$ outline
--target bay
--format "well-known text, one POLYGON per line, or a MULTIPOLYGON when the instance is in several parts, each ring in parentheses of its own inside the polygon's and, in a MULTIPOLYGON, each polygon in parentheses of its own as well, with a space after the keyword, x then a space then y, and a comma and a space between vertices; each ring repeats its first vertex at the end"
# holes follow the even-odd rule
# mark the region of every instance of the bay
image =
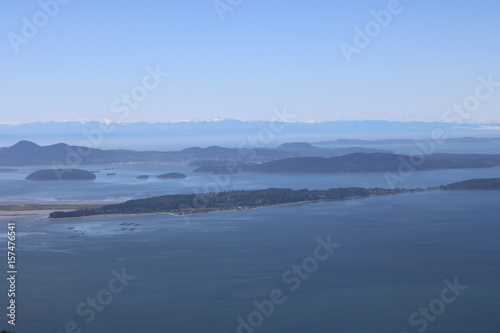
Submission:
POLYGON ((254 303, 269 300, 271 290, 279 289, 287 299, 275 308, 254 332, 416 332, 421 326, 410 326, 409 316, 439 298, 447 280, 453 282, 455 278, 468 288, 425 328, 427 332, 498 332, 500 303, 499 264, 500 249, 498 219, 500 211, 498 191, 419 193, 355 200, 194 215, 188 219, 164 214, 129 217, 55 221, 18 219, 19 245, 19 324, 15 329, 25 332, 62 332, 66 323, 74 321, 83 332, 238 332, 238 316, 246 321, 257 308, 254 303), (107 287, 114 270, 121 272, 122 268, 135 278, 119 293, 88 323, 76 312, 77 306, 107 287), (294 284, 282 277, 285 273, 314 255, 319 238, 341 244, 327 260, 318 263, 317 268, 292 291, 294 284))
POLYGON ((83 169, 98 171, 96 179, 91 181, 29 181, 25 179, 31 172, 49 167, 38 166, 22 167, 18 172, 8 173, 0 173, 0 201, 33 201, 126 200, 171 194, 184 193, 203 193, 234 190, 239 189, 263 189, 271 187, 299 189, 305 188, 314 189, 325 189, 339 187, 374 187, 389 188, 392 180, 396 179, 393 185, 400 188, 415 188, 442 185, 473 178, 489 178, 500 177, 500 168, 455 169, 409 172, 405 169, 402 174, 393 173, 389 181, 385 173, 348 173, 326 174, 270 174, 245 172, 232 175, 213 175, 192 172, 196 167, 175 164, 155 165, 127 164, 129 165, 99 165, 82 167, 83 169), (156 176, 169 172, 179 172, 187 175, 186 179, 157 179, 156 176), (148 180, 135 179, 138 175, 150 175, 148 180), (107 173, 116 173, 108 177, 107 173))

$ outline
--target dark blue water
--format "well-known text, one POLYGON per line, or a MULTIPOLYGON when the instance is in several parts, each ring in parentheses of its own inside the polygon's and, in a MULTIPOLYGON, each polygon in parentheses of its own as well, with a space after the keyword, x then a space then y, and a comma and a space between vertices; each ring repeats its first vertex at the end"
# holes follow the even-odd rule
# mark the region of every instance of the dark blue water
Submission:
POLYGON ((379 332, 463 332, 499 333, 500 329, 500 197, 498 191, 433 192, 232 212, 223 212, 191 216, 189 220, 169 215, 155 215, 108 219, 49 221, 18 220, 19 240, 18 323, 15 332, 63 332, 67 322, 74 322, 82 332, 117 333, 142 332, 238 332, 238 317, 258 325, 241 328, 240 332, 326 332, 330 333, 379 332), (119 292, 112 294, 112 299, 87 323, 91 312, 84 302, 109 286, 113 269, 121 272, 122 268, 134 278, 119 292), (412 326, 408 318, 421 307, 439 306, 446 280, 454 282, 467 287, 457 295, 445 293, 445 297, 454 298, 428 320, 421 316, 413 318, 420 321, 412 326), (312 260, 319 238, 340 244, 329 257, 324 249, 319 253, 324 261, 312 260), (269 316, 259 314, 254 302, 268 305, 274 289, 274 309, 264 308, 269 316), (302 267, 301 275, 288 272, 293 264, 302 267), (77 315, 76 310, 83 301, 87 315, 77 315))

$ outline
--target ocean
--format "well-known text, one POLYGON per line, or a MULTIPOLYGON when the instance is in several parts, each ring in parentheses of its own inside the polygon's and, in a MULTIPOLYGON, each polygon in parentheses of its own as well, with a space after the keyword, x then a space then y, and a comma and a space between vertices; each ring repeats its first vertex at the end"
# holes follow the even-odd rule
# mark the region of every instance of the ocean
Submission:
MULTIPOLYGON (((34 166, 18 168, 18 172, 0 173, 0 201, 52 201, 105 200, 109 201, 151 197, 167 194, 188 193, 203 193, 244 189, 264 189, 270 187, 300 189, 304 188, 315 189, 323 189, 352 186, 389 188, 391 184, 384 173, 349 173, 327 174, 280 174, 250 173, 246 172, 232 175, 213 175, 192 172, 197 167, 176 164, 152 165, 134 164, 124 165, 96 165, 79 167, 86 170, 98 171, 96 180, 90 181, 28 181, 24 179, 35 170, 50 169, 50 166, 34 166), (188 177, 184 179, 157 179, 156 176, 171 172, 185 173, 188 177), (148 180, 135 179, 140 175, 150 175, 148 180), (106 175, 112 172, 116 175, 106 175)), ((405 174, 401 177, 396 173, 389 180, 396 179, 395 186, 401 188, 419 188, 447 184, 473 178, 487 178, 500 177, 500 168, 480 168, 476 169, 457 169, 424 171, 405 174)))
MULTIPOLYGON (((341 201, 193 215, 188 218, 165 214, 109 218, 99 218, 52 221, 25 217, 1 221, 1 232, 6 235, 6 221, 16 221, 17 236, 17 325, 12 327, 2 320, 0 327, 20 333, 49 332, 127 333, 132 332, 245 332, 333 332, 346 333, 371 332, 467 332, 498 333, 500 326, 500 229, 499 225, 500 197, 497 191, 448 191, 406 194, 341 201)), ((192 167, 176 165, 95 166, 87 169, 114 168, 115 176, 100 175, 93 182, 30 182, 23 179, 33 168, 24 168, 16 174, 0 174, 0 200, 112 200, 164 194, 202 191, 212 180, 209 175, 191 173, 192 167), (138 174, 158 174, 171 171, 184 172, 189 176, 184 180, 136 180, 138 174)), ((280 187, 303 188, 324 188, 344 186, 388 187, 383 174, 299 175, 270 175, 244 173, 232 176, 222 189, 280 187)), ((409 176, 401 187, 426 187, 472 178, 499 177, 500 168, 418 172, 409 176)), ((1 240, 3 259, 6 251, 6 238, 1 240)), ((2 282, 0 293, 6 296, 7 284, 2 282)), ((2 309, 8 305, 2 295, 2 309)))

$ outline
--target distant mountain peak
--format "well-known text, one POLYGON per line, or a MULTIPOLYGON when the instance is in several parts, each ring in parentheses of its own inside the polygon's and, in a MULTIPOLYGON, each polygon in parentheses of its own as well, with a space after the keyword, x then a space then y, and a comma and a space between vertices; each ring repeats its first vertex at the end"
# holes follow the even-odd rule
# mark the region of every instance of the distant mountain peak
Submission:
POLYGON ((24 140, 22 140, 12 146, 11 148, 23 148, 21 149, 30 148, 40 148, 42 147, 30 141, 24 140))

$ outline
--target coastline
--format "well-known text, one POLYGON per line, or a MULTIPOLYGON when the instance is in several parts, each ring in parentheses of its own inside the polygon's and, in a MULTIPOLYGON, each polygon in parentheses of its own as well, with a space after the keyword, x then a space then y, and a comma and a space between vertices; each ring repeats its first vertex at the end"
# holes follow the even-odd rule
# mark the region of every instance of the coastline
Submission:
MULTIPOLYGON (((281 204, 261 206, 248 208, 236 209, 215 210, 207 211, 194 212, 183 214, 168 212, 143 213, 137 214, 113 214, 93 215, 76 217, 60 218, 45 218, 42 220, 49 220, 53 221, 60 220, 76 220, 81 219, 104 218, 114 218, 136 216, 161 215, 170 215, 178 217, 185 216, 204 214, 215 213, 220 212, 243 211, 258 209, 276 207, 284 206, 305 204, 322 202, 335 201, 333 200, 318 200, 314 201, 307 201, 281 204)), ((357 199, 355 198, 343 199, 346 200, 357 199)), ((340 200, 334 200, 337 201, 342 201, 340 200)))
POLYGON ((408 189, 395 193, 388 193, 372 194, 364 196, 355 196, 338 199, 328 199, 312 200, 250 207, 238 207, 227 209, 221 209, 207 210, 199 209, 198 211, 194 210, 183 213, 163 211, 165 212, 159 212, 128 214, 119 213, 117 214, 102 214, 83 216, 56 218, 49 218, 50 213, 57 211, 69 211, 84 208, 91 205, 107 205, 121 203, 126 201, 87 200, 77 201, 0 201, 0 219, 19 217, 35 217, 45 220, 67 220, 82 219, 105 218, 115 218, 133 216, 141 216, 165 214, 179 217, 198 214, 203 214, 219 212, 242 211, 256 209, 295 205, 325 202, 353 200, 373 197, 394 195, 407 194, 418 192, 443 191, 460 191, 483 190, 481 189, 445 189, 433 187, 425 189, 408 189), (26 205, 34 205, 39 207, 30 209, 29 208, 16 210, 15 209, 5 210, 1 210, 1 206, 23 206, 26 205), (60 206, 56 208, 43 209, 43 206, 50 206, 60 206), (72 206, 65 210, 60 207, 65 205, 72 206))
MULTIPOLYGON (((88 200, 83 200, 73 201, 69 200, 61 201, 45 201, 23 200, 18 200, 14 201, 0 201, 0 219, 5 219, 19 217, 35 217, 39 218, 50 214, 55 211, 61 210, 60 208, 56 209, 42 209, 43 206, 52 206, 57 205, 62 206, 66 205, 71 206, 82 206, 82 207, 90 205, 104 205, 121 203, 125 201, 88 200), (1 210, 1 206, 19 206, 21 207, 26 205, 31 205, 42 206, 38 209, 30 209, 8 210, 1 210)), ((72 209, 67 210, 74 210, 74 208, 70 208, 72 209)))
POLYGON ((20 217, 41 217, 47 215, 48 215, 54 211, 52 210, 26 210, 22 211, 0 211, 0 219, 4 219, 20 217))
POLYGON ((127 200, 77 200, 47 201, 25 200, 13 200, 11 201, 0 201, 0 206, 17 205, 21 206, 22 205, 104 205, 122 203, 127 200))
POLYGON ((60 218, 45 218, 42 220, 52 220, 50 221, 63 220, 88 219, 97 218, 114 218, 134 216, 160 215, 165 214, 179 217, 184 216, 213 213, 220 212, 243 211, 266 208, 306 204, 324 202, 343 201, 360 199, 383 196, 395 195, 412 193, 417 192, 423 192, 421 191, 409 191, 402 193, 381 194, 375 195, 350 197, 342 199, 330 200, 326 199, 320 200, 315 200, 295 202, 261 206, 245 208, 240 208, 226 209, 205 211, 191 212, 183 214, 168 212, 141 213, 137 214, 110 214, 94 215, 74 217, 60 218))

